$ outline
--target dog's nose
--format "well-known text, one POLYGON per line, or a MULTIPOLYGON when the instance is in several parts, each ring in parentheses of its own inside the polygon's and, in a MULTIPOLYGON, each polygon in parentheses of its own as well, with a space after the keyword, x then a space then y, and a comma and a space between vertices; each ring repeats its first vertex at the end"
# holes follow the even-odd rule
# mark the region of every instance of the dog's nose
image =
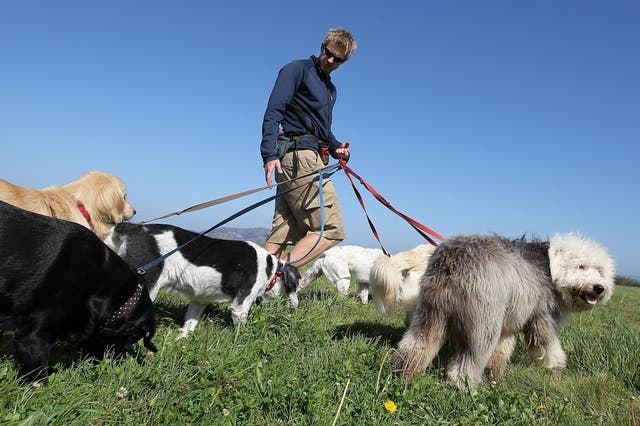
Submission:
POLYGON ((597 284, 593 286, 593 290, 598 294, 600 294, 604 292, 604 286, 600 285, 601 284, 597 284))

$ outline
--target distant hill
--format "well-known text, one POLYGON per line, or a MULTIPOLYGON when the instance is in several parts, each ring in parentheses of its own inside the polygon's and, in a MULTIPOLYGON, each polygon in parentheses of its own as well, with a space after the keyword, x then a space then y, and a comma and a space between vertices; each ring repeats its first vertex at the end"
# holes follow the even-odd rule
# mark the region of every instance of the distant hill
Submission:
POLYGON ((615 284, 618 285, 623 285, 636 287, 640 287, 640 281, 636 279, 633 277, 620 276, 616 276, 615 279, 615 284))
POLYGON ((206 235, 217 238, 235 240, 252 241, 258 243, 265 243, 270 229, 260 227, 252 228, 243 228, 221 227, 210 232, 206 235))

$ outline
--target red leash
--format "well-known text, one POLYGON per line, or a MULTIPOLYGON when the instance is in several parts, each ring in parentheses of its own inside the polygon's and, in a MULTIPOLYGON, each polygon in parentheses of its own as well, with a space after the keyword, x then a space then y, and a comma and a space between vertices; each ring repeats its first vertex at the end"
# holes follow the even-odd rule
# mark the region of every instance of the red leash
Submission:
POLYGON ((433 238, 443 241, 445 238, 436 232, 410 217, 400 212, 395 208, 369 184, 356 173, 346 165, 348 159, 340 158, 339 160, 341 167, 349 180, 356 195, 364 211, 370 226, 374 235, 378 241, 384 253, 388 255, 390 254, 383 247, 376 229, 368 215, 362 198, 351 177, 353 176, 380 202, 389 209, 398 215, 406 221, 424 238, 430 243, 435 246, 437 245, 433 238))
POLYGON ((344 159, 340 159, 341 166, 350 182, 358 200, 364 212, 370 227, 382 250, 385 255, 391 257, 390 253, 385 249, 381 241, 377 231, 367 212, 364 202, 360 193, 357 189, 348 171, 346 170, 351 170, 346 166, 346 162, 344 159))

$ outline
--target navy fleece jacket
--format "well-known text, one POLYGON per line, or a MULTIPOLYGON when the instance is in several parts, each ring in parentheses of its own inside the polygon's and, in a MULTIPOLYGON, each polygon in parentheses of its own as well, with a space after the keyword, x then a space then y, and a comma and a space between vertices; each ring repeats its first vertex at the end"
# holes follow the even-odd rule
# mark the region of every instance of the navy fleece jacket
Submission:
MULTIPOLYGON (((262 130, 261 155, 263 159, 263 164, 278 158, 275 149, 280 125, 287 137, 298 136, 311 133, 318 138, 329 143, 331 155, 335 157, 335 149, 339 148, 341 144, 331 132, 332 112, 336 98, 336 89, 329 76, 322 72, 318 65, 318 58, 312 56, 305 60, 295 60, 286 65, 280 70, 268 102, 264 116, 262 130), (290 103, 294 98, 302 110, 305 120, 305 125, 301 124, 299 119, 290 103)), ((311 138, 299 138, 298 143, 298 149, 310 149, 317 150, 317 142, 311 138)))

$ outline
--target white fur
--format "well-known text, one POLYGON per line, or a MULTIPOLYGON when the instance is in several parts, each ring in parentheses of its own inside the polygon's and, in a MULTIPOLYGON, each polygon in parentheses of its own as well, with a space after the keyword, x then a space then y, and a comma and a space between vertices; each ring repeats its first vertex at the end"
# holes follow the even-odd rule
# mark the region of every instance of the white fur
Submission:
MULTIPOLYGON (((246 323, 249 311, 257 298, 263 295, 273 275, 266 275, 266 257, 271 256, 274 263, 278 262, 277 258, 255 243, 246 242, 256 250, 258 267, 258 275, 249 295, 241 303, 221 291, 221 273, 210 267, 196 266, 187 261, 179 251, 168 257, 159 279, 150 292, 153 301, 160 287, 190 301, 180 333, 179 338, 187 337, 196 327, 202 314, 209 303, 216 303, 231 302, 229 307, 234 325, 246 323)), ((178 247, 171 231, 155 236, 162 256, 178 247)), ((278 280, 271 291, 278 295, 283 292, 280 280, 278 280)))
MULTIPOLYGON (((549 256, 551 273, 554 283, 561 291, 562 300, 568 311, 581 311, 589 308, 581 300, 575 297, 576 293, 574 290, 580 290, 590 283, 599 282, 614 283, 615 267, 614 261, 603 247, 587 238, 576 234, 566 234, 564 235, 554 235, 550 240, 549 256), (576 283, 586 283, 580 288, 576 288, 576 283)), ((606 303, 612 295, 612 291, 606 291, 599 303, 606 303)))
POLYGON ((342 295, 347 295, 349 290, 350 284, 352 279, 356 281, 357 285, 357 294, 363 304, 368 303, 369 285, 369 277, 371 268, 375 259, 383 253, 381 249, 374 249, 348 245, 333 247, 326 251, 317 258, 313 265, 306 270, 301 279, 299 289, 301 289, 307 286, 318 278, 323 275, 331 282, 342 295))

